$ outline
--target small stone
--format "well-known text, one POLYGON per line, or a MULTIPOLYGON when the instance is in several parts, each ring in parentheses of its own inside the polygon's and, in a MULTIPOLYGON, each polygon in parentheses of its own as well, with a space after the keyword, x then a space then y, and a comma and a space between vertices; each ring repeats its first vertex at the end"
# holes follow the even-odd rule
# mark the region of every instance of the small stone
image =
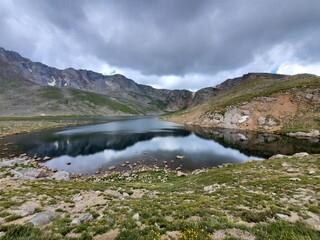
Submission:
POLYGON ((115 166, 111 166, 107 168, 109 169, 107 170, 112 171, 116 169, 116 167, 115 166))
POLYGON ((29 222, 35 226, 41 226, 49 223, 58 216, 53 212, 51 211, 46 211, 41 213, 40 213, 36 215, 36 216, 31 219, 30 220, 29 222))
POLYGON ((292 167, 292 164, 290 163, 284 162, 283 164, 282 162, 282 167, 292 167))
POLYGON ((178 240, 181 234, 179 231, 167 231, 165 235, 166 238, 162 238, 164 239, 167 239, 178 240))
POLYGON ((270 159, 279 159, 287 157, 286 155, 278 154, 275 155, 269 158, 270 159))
POLYGON ((310 175, 312 175, 316 173, 316 171, 314 169, 310 169, 308 173, 310 175))
POLYGON ((84 222, 88 222, 92 220, 93 218, 92 214, 90 213, 84 213, 86 214, 82 214, 79 218, 79 219, 81 223, 84 222))
POLYGON ((130 162, 128 161, 126 161, 125 164, 130 164, 130 162))
POLYGON ((187 174, 180 171, 177 171, 177 176, 180 177, 187 176, 187 174))
POLYGON ((299 181, 300 183, 301 179, 299 178, 289 178, 290 181, 299 181))
POLYGON ((314 95, 309 93, 310 94, 308 94, 304 97, 309 100, 311 100, 312 99, 314 95))
POLYGON ((134 214, 132 218, 137 221, 139 221, 139 213, 135 213, 137 214, 134 214))
POLYGON ((122 195, 125 197, 129 197, 130 195, 128 193, 124 192, 122 195))
POLYGON ((43 159, 43 161, 47 161, 51 159, 51 157, 45 156, 43 159))
POLYGON ((71 223, 72 225, 76 225, 80 224, 80 222, 79 218, 74 218, 76 219, 73 219, 71 223))
POLYGON ((287 172, 290 173, 298 173, 301 171, 299 169, 291 168, 287 169, 287 172))
POLYGON ((74 202, 77 202, 82 200, 85 198, 79 193, 75 195, 70 199, 74 202))
POLYGON ((194 170, 191 174, 193 175, 197 175, 203 173, 207 172, 206 171, 205 169, 198 169, 194 170))
POLYGON ((66 165, 71 165, 71 162, 66 162, 66 165))
POLYGON ((184 159, 184 156, 180 155, 178 155, 177 154, 176 159, 184 159))
POLYGON ((176 171, 180 171, 182 168, 181 167, 177 167, 176 170, 176 171))
POLYGON ((119 234, 120 233, 119 229, 113 229, 115 230, 111 230, 101 235, 98 235, 93 238, 93 240, 115 240, 119 234))
POLYGON ((124 172, 122 175, 122 176, 127 178, 131 176, 131 172, 127 171, 128 172, 124 172))

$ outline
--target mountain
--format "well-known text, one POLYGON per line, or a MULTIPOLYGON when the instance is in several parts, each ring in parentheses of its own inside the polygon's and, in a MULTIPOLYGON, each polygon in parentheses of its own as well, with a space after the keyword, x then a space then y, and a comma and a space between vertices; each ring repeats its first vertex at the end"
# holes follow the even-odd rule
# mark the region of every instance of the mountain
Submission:
POLYGON ((248 130, 253 130, 265 132, 283 132, 310 131, 313 129, 320 129, 320 77, 308 74, 300 74, 292 76, 262 73, 250 73, 237 78, 227 80, 214 88, 203 89, 198 91, 195 95, 202 93, 202 97, 206 97, 206 101, 201 100, 199 104, 195 104, 197 99, 193 99, 193 104, 188 108, 166 116, 165 115, 164 119, 171 121, 193 125, 197 125, 209 127, 248 130))
POLYGON ((142 114, 159 113, 175 111, 185 108, 191 104, 193 96, 192 92, 185 90, 176 90, 156 89, 146 85, 138 84, 122 75, 118 74, 108 76, 88 70, 76 70, 72 68, 61 70, 47 66, 41 63, 32 61, 23 57, 17 53, 0 48, 0 70, 2 90, 1 93, 2 106, 6 107, 5 103, 12 106, 5 111, 1 111, 1 115, 8 114, 29 115, 42 113, 45 114, 69 114, 73 113, 86 114, 90 114, 94 113, 101 114, 142 114), (24 99, 29 101, 29 113, 24 107, 23 101, 13 101, 16 99, 24 99), (46 111, 47 104, 45 104, 48 99, 52 102, 49 105, 50 112, 46 111), (90 109, 91 104, 95 109, 90 109), (18 88, 12 88, 14 84, 18 88), (13 107, 17 107, 17 112, 13 107))

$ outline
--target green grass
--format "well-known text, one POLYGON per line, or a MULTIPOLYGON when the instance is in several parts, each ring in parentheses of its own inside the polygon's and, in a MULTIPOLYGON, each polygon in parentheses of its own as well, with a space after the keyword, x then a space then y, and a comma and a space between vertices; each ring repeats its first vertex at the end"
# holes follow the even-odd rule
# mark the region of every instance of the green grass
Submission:
POLYGON ((221 168, 213 168, 202 174, 183 177, 177 177, 176 173, 162 170, 137 172, 130 183, 119 174, 100 178, 99 183, 95 178, 76 181, 57 181, 49 180, 23 181, 18 185, 11 188, 1 189, 0 207, 1 217, 6 218, 11 218, 10 210, 18 207, 25 201, 29 200, 28 194, 41 197, 41 204, 43 209, 55 207, 57 212, 61 217, 54 220, 51 224, 44 226, 41 232, 34 228, 27 225, 21 226, 11 225, 0 228, 6 234, 3 239, 42 239, 46 235, 50 240, 54 236, 59 239, 64 238, 70 233, 78 233, 82 235, 78 239, 89 239, 115 228, 120 229, 120 234, 117 239, 158 239, 168 231, 179 231, 182 239, 209 239, 215 231, 236 228, 253 235, 258 239, 319 239, 319 232, 311 228, 303 222, 307 217, 304 212, 309 211, 317 214, 320 210, 318 193, 320 189, 320 179, 315 175, 307 175, 310 166, 320 172, 320 155, 312 155, 302 159, 290 158, 248 162, 221 168), (75 225, 71 224, 72 219, 76 217, 73 211, 77 204, 70 201, 71 197, 78 193, 95 193, 106 201, 101 204, 91 203, 80 213, 89 212, 95 217, 92 221, 75 225), (117 197, 106 193, 106 191, 113 190, 133 196, 134 192, 139 189, 144 189, 145 195, 140 198, 127 197, 121 200, 117 197), (285 222, 276 217, 277 213, 290 215, 293 211, 301 217, 297 223, 285 222), (300 176, 293 176, 287 173, 286 168, 282 167, 282 162, 288 162, 301 170, 300 176), (317 200, 304 205, 304 200, 300 200, 301 188, 305 193, 302 198, 308 195, 317 200), (144 227, 140 228, 132 217, 135 213, 139 213, 140 217, 139 221, 144 227), (204 190, 204 186, 214 185, 214 191, 210 193, 204 190), (298 177, 302 181, 290 181, 290 177, 298 177), (188 221, 192 216, 197 218, 196 222, 188 221), (291 198, 297 201, 290 202, 291 198))
POLYGON ((86 101, 95 105, 98 107, 102 107, 103 106, 107 107, 111 110, 117 111, 129 114, 140 114, 142 113, 134 109, 128 104, 122 103, 115 100, 112 100, 106 96, 100 94, 92 93, 85 92, 73 89, 69 89, 69 91, 71 95, 75 100, 82 101, 86 101))

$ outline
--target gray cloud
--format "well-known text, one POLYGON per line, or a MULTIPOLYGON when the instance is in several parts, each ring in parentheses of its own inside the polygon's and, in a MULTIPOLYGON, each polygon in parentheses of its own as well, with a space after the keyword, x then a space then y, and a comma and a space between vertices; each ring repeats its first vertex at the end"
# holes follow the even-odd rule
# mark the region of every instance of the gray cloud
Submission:
MULTIPOLYGON (((227 76, 253 65, 257 68, 248 71, 257 71, 263 66, 281 65, 283 59, 268 56, 275 47, 283 45, 290 46, 292 56, 300 62, 311 63, 320 62, 320 43, 320 2, 316 0, 303 1, 299 0, 268 1, 230 0, 221 1, 215 0, 158 0, 153 1, 145 0, 96 1, 82 0, 75 1, 69 0, 42 1, 38 0, 3 0, 0 4, 0 26, 2 33, 0 37, 0 44, 6 48, 18 51, 25 55, 58 67, 86 67, 84 59, 96 59, 96 63, 105 63, 116 68, 126 68, 140 72, 144 76, 158 76, 159 82, 161 76, 174 75, 184 79, 191 74, 197 74, 205 76, 227 76), (254 65, 258 58, 265 58, 268 64, 254 65)), ((197 82, 187 83, 181 81, 172 87, 197 87, 197 82)), ((201 82, 198 86, 209 85, 218 80, 208 80, 208 84, 201 82)), ((161 86, 161 83, 152 82, 161 86)), ((92 62, 86 66, 91 67, 92 62)))

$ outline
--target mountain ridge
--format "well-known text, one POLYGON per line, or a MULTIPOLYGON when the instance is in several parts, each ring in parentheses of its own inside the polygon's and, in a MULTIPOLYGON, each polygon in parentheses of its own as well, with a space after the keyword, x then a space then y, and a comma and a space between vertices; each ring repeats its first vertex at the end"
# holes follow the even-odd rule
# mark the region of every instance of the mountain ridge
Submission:
POLYGON ((146 108, 146 112, 156 113, 168 111, 175 111, 186 107, 192 99, 192 92, 187 90, 178 90, 156 89, 150 86, 139 84, 130 79, 120 74, 110 75, 105 75, 89 70, 69 68, 62 70, 48 66, 39 62, 33 62, 17 53, 12 51, 8 51, 3 48, 0 48, 0 60, 8 63, 13 67, 15 72, 20 74, 26 79, 41 85, 64 88, 72 88, 105 95, 111 97, 117 97, 135 104, 144 104, 146 108), (149 107, 146 103, 151 102, 149 105, 162 105, 160 110, 158 106, 149 107))

